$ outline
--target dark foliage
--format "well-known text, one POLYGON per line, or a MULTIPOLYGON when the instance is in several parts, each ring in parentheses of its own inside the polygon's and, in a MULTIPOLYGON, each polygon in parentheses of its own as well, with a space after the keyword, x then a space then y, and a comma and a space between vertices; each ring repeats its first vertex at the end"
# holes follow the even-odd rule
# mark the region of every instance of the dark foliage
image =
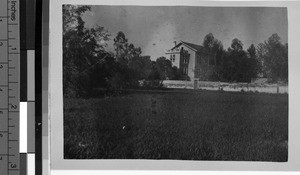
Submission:
POLYGON ((262 74, 266 77, 270 79, 275 82, 278 81, 283 81, 287 82, 288 80, 288 44, 282 44, 280 38, 277 34, 273 34, 272 36, 268 38, 268 40, 263 43, 258 44, 258 57, 262 66, 262 74))
POLYGON ((277 34, 273 34, 268 40, 263 43, 259 44, 257 48, 252 44, 246 51, 243 48, 243 44, 240 40, 236 38, 232 40, 231 47, 226 50, 223 50, 223 45, 219 40, 215 39, 212 33, 208 33, 205 37, 203 41, 203 45, 206 50, 215 55, 215 60, 214 71, 212 75, 208 80, 215 81, 238 82, 251 82, 251 80, 260 77, 266 77, 275 82, 279 80, 287 82, 288 80, 288 45, 281 44, 280 38, 277 34))

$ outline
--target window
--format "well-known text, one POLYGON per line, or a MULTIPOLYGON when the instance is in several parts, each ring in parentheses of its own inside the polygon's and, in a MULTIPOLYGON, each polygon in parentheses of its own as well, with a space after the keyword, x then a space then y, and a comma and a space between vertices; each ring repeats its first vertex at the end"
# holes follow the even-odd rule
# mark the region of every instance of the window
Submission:
POLYGON ((188 70, 185 66, 182 70, 183 74, 188 74, 188 70))
POLYGON ((188 63, 188 58, 185 56, 183 56, 183 63, 188 63))
POLYGON ((175 55, 170 55, 170 58, 171 62, 175 62, 175 55))
POLYGON ((171 62, 175 62, 175 54, 172 54, 171 56, 170 54, 170 58, 171 62))

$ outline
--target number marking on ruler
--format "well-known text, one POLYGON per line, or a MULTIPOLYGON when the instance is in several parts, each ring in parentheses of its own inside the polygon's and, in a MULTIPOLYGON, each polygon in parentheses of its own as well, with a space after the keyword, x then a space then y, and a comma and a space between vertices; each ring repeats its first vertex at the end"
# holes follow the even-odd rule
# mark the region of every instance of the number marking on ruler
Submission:
POLYGON ((20 38, 19 34, 20 29, 19 12, 19 4, 20 0, 1 0, 0 3, 0 69, 0 169, 1 175, 16 175, 20 174, 19 167, 20 166, 19 159, 19 106, 20 102, 19 97, 19 87, 20 49, 20 38))

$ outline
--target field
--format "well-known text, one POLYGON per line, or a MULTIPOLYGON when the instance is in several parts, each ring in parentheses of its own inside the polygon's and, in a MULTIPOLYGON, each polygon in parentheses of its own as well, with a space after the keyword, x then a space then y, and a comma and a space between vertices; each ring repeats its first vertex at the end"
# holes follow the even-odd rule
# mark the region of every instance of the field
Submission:
POLYGON ((64 99, 64 159, 169 159, 192 160, 219 160, 250 161, 272 161, 283 162, 288 160, 288 94, 269 94, 198 90, 170 90, 165 92, 161 91, 130 92, 119 96, 84 99, 64 99))

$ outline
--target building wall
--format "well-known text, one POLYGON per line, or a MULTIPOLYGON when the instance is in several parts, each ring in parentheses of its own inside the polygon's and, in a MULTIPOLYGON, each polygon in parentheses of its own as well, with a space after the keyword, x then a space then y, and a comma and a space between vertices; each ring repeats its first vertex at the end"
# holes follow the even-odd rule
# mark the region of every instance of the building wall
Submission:
POLYGON ((207 81, 213 72, 213 66, 209 64, 209 60, 211 56, 207 54, 199 52, 196 52, 188 47, 182 44, 177 48, 166 54, 166 58, 170 60, 170 55, 175 55, 175 61, 172 61, 172 65, 178 67, 183 73, 186 66, 188 68, 188 72, 187 74, 193 82, 194 79, 204 80, 207 81), (182 48, 187 51, 190 55, 189 61, 188 64, 184 63, 182 57, 180 54, 181 47, 182 48), (197 54, 199 54, 200 55, 201 61, 197 63, 197 54))
POLYGON ((191 79, 192 81, 195 77, 195 71, 194 73, 195 69, 196 53, 196 52, 188 48, 188 52, 190 53, 190 58, 188 67, 189 67, 188 71, 188 75, 191 79))
POLYGON ((184 62, 183 58, 180 62, 181 63, 179 68, 180 68, 182 72, 184 72, 184 68, 187 68, 187 74, 191 79, 192 80, 194 79, 195 73, 194 75, 195 65, 195 60, 196 52, 188 47, 184 46, 186 45, 181 45, 179 48, 181 49, 182 48, 187 51, 190 55, 188 63, 184 63, 184 62))
POLYGON ((183 45, 182 45, 178 48, 177 52, 178 50, 179 52, 182 48, 187 51, 190 55, 188 62, 189 63, 185 63, 183 59, 182 55, 180 55, 180 52, 177 54, 176 55, 176 64, 173 65, 176 66, 183 72, 181 73, 184 73, 184 69, 187 68, 187 75, 191 78, 195 77, 194 76, 194 70, 193 72, 195 65, 194 67, 195 63, 195 51, 194 51, 187 47, 183 45))
POLYGON ((166 54, 166 59, 167 59, 171 60, 173 66, 175 66, 179 68, 180 66, 180 52, 176 51, 175 52, 171 52, 166 54), (171 55, 175 55, 175 61, 173 61, 171 59, 171 55))

